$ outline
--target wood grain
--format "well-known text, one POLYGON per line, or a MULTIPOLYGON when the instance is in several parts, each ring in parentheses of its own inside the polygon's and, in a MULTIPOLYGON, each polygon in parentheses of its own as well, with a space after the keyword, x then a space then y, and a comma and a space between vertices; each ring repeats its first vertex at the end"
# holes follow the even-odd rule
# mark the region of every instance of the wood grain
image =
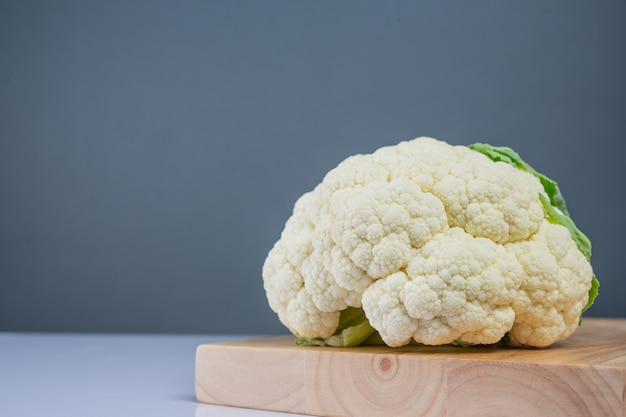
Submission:
POLYGON ((626 319, 590 319, 567 340, 545 349, 528 349, 493 347, 464 348, 451 346, 433 347, 411 345, 400 348, 377 346, 350 348, 310 347, 295 346, 293 336, 281 336, 202 345, 198 346, 196 356, 196 395, 199 402, 330 417, 359 416, 432 416, 437 417, 510 416, 585 417, 613 416, 626 417, 626 319))

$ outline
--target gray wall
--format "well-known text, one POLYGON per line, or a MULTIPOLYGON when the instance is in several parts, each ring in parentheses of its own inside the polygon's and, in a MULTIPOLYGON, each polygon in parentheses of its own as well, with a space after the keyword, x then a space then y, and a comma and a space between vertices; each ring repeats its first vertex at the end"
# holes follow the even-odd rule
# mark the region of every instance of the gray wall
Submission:
POLYGON ((626 1, 345 2, 341 1, 44 1, 4 0, 0 2, 0 331, 83 331, 106 332, 272 333, 284 331, 265 301, 260 271, 265 255, 279 235, 297 197, 317 184, 326 172, 347 156, 426 134, 458 145, 481 141, 514 147, 534 166, 559 182, 577 224, 594 242, 593 266, 602 283, 601 296, 588 315, 626 317, 624 196, 626 120, 626 1))

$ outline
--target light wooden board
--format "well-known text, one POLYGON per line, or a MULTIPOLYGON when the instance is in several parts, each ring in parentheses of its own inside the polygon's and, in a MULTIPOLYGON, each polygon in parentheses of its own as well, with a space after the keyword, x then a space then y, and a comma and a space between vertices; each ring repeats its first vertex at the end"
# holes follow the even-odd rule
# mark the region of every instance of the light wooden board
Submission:
POLYGON ((626 417, 626 320, 588 318, 572 337, 545 349, 525 349, 482 347, 478 348, 409 346, 398 348, 376 346, 352 348, 306 347, 295 346, 293 336, 280 336, 198 346, 196 356, 196 395, 199 402, 330 417, 349 416, 429 416, 438 417, 509 416, 538 417, 613 416, 626 417))

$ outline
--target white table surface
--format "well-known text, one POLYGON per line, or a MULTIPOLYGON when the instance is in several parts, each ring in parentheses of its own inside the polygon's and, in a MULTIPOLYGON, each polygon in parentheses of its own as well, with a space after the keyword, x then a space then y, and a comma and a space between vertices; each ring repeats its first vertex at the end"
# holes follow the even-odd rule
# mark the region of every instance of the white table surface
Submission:
POLYGON ((205 417, 213 416, 236 417, 242 416, 275 417, 295 416, 290 414, 202 404, 195 400, 194 383, 195 350, 198 344, 247 338, 253 336, 149 335, 129 335, 14 333, 0 332, 0 416, 15 417, 31 416, 62 417, 132 416, 205 417))

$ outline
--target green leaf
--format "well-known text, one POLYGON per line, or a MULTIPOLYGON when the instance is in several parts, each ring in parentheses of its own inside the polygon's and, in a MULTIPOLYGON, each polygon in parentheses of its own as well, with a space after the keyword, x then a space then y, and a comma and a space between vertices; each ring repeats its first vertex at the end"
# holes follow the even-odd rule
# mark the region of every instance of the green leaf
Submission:
POLYGON ((567 228, 578 248, 589 262, 591 258, 591 243, 587 236, 578 229, 571 218, 561 212, 555 207, 551 205, 549 200, 545 196, 540 194, 539 199, 543 206, 547 221, 555 224, 559 224, 567 228))
POLYGON ((594 273, 592 279, 592 283, 591 288, 589 292, 589 296, 588 301, 586 305, 581 312, 585 312, 594 302, 599 292, 599 282, 597 278, 594 273))
POLYGON ((313 338, 301 337, 297 337, 295 341, 295 344, 301 346, 325 346, 325 343, 323 338, 313 338))

